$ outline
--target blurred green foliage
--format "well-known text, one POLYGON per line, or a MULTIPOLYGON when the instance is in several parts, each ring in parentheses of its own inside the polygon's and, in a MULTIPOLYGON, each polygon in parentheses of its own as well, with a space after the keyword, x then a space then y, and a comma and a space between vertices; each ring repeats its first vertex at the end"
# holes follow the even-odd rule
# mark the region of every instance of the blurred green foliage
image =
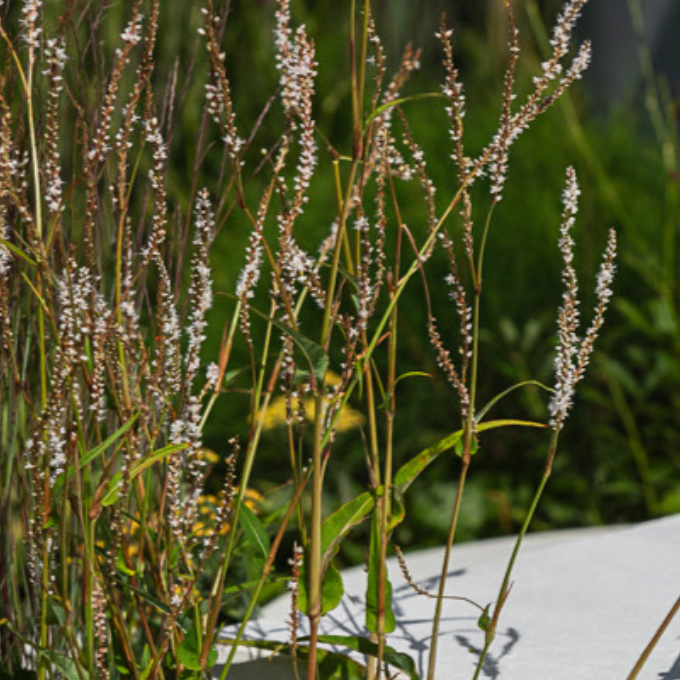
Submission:
MULTIPOLYGON (((680 328, 678 317, 678 283, 674 253, 678 236, 678 175, 661 153, 662 145, 677 150, 672 106, 659 95, 664 131, 653 136, 646 108, 632 105, 600 116, 590 109, 587 89, 582 88, 540 120, 513 148, 508 186, 492 225, 485 276, 480 404, 512 384, 532 377, 551 384, 556 312, 561 299, 558 235, 565 168, 574 164, 582 184, 582 207, 576 233, 578 269, 582 276, 585 318, 590 305, 598 261, 609 225, 619 227, 620 255, 615 301, 563 437, 549 489, 535 522, 534 529, 638 520, 680 510, 680 328)), ((473 462, 460 531, 461 540, 513 531, 523 514, 541 470, 546 443, 534 433, 508 431, 487 434, 473 462)), ((395 457, 399 463, 459 427, 456 400, 437 371, 432 350, 424 341, 425 309, 422 287, 416 281, 406 293, 401 319, 400 371, 423 370, 435 377, 405 381, 399 389, 395 457)), ((470 154, 479 151, 494 132, 501 107, 500 96, 506 52, 503 11, 478 12, 477 3, 457 3, 456 48, 468 96, 467 143, 470 154)), ((177 93, 188 87, 172 142, 170 195, 189 198, 188 171, 202 114, 201 76, 206 72, 204 55, 194 42, 198 3, 166 2, 162 23, 158 83, 176 83, 177 93)), ((276 75, 273 59, 273 0, 258 0, 231 6, 224 42, 240 127, 245 135, 275 91, 276 75)), ((320 130, 342 154, 351 149, 347 23, 348 3, 294 2, 296 21, 304 22, 316 42, 319 73, 316 112, 320 130)), ((377 25, 394 69, 408 40, 424 45, 420 69, 403 94, 438 91, 442 75, 434 30, 442 3, 377 2, 377 25)), ((418 547, 440 543, 446 533, 458 461, 452 455, 433 466, 409 493, 407 520, 398 531, 397 542, 418 547)), ((455 173, 448 146, 447 118, 438 100, 426 99, 404 105, 415 138, 425 151, 442 210, 455 190, 455 173)), ((365 454, 361 436, 340 434, 333 455, 340 461, 327 485, 329 509, 366 487, 365 454)), ((211 255, 217 291, 233 292, 248 234, 247 224, 236 209, 231 211, 211 255)), ((320 168, 311 186, 312 196, 297 237, 310 250, 326 236, 333 216, 327 209, 332 191, 329 156, 322 151, 320 168)), ((245 430, 246 396, 240 409, 236 400, 220 400, 206 428, 206 444, 222 454, 235 431, 245 430)), ((546 5, 540 14, 518 13, 523 49, 519 79, 526 89, 539 66, 542 35, 535 18, 554 16, 546 5)), ((531 388, 515 393, 495 408, 497 416, 546 418, 545 397, 531 388)), ((266 432, 254 473, 281 469, 280 483, 286 480, 285 446, 276 430, 266 432)), ((420 237, 424 228, 420 188, 414 183, 399 186, 406 224, 420 237)), ((457 318, 443 287, 432 286, 433 304, 444 337, 455 343, 457 318)), ((246 160, 250 167, 257 165, 260 147, 273 143, 281 125, 275 106, 265 118, 246 160)), ((206 357, 216 356, 224 322, 233 304, 220 297, 211 315, 206 357)), ((204 177, 218 176, 220 167, 215 153, 204 161, 204 177)), ((446 274, 445 262, 436 258, 428 264, 435 281, 446 274)), ((347 561, 362 556, 362 542, 344 547, 347 561)), ((657 96, 657 82, 641 84, 657 96)), ((249 185, 255 195, 260 179, 255 176, 249 185)), ((120 12, 121 2, 104 11, 120 12)), ((176 207, 186 215, 187 204, 176 207)))

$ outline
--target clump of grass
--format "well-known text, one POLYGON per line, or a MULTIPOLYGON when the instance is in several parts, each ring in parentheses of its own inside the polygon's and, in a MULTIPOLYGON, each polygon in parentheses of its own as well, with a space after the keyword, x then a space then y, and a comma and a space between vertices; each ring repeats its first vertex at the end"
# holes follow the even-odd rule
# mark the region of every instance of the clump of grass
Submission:
POLYGON ((546 484, 576 385, 583 377, 611 295, 617 241, 612 230, 597 280, 595 313, 581 339, 571 233, 579 190, 574 169, 568 170, 561 238, 565 291, 558 319, 557 377, 550 404, 550 423, 486 419, 487 412, 506 392, 481 407, 478 392, 485 246, 504 192, 513 143, 583 74, 591 55, 587 41, 571 54, 573 27, 586 0, 567 1, 553 32, 551 52, 523 102, 515 103, 514 85, 520 45, 511 3, 506 1, 509 55, 497 132, 477 157, 470 157, 465 146, 465 92, 458 72, 451 30, 442 18, 443 92, 403 97, 404 84, 418 65, 419 54, 409 48, 390 76, 369 1, 350 3, 351 148, 335 149, 315 124, 316 56, 314 43, 303 25, 295 25, 287 0, 278 0, 274 44, 279 86, 255 122, 238 119, 222 43, 228 8, 205 2, 199 31, 205 55, 190 62, 188 73, 205 81, 205 105, 192 168, 186 168, 192 204, 175 203, 168 185, 176 107, 183 100, 175 79, 159 94, 155 80, 160 0, 133 3, 114 52, 105 52, 97 36, 95 11, 86 2, 69 3, 57 23, 33 0, 4 15, 4 68, 0 86, 0 301, 2 414, 0 596, 3 608, 0 648, 9 675, 30 669, 43 678, 199 678, 209 673, 216 660, 215 640, 233 592, 250 592, 222 677, 226 677, 254 608, 275 573, 291 581, 290 656, 306 659, 308 679, 324 674, 318 627, 323 615, 339 603, 343 588, 333 560, 339 545, 358 523, 371 521, 366 606, 370 678, 385 675, 387 640, 395 625, 386 567, 395 528, 405 514, 404 495, 423 469, 446 450, 454 450, 461 462, 438 594, 432 633, 428 677, 434 679, 441 608, 467 475, 484 431, 510 425, 549 430, 551 436, 545 469, 514 549, 493 611, 483 618, 486 640, 477 670, 478 677, 507 598, 514 562, 546 484), (429 321, 423 329, 461 414, 450 435, 407 461, 394 460, 394 425, 404 396, 398 358, 402 292, 420 280, 429 321), (262 432, 271 420, 270 406, 280 397, 284 416, 280 432, 288 447, 288 504, 268 525, 250 488, 262 432), (230 305, 218 354, 209 358, 203 348, 215 300, 209 254, 225 223, 239 213, 251 227, 236 290, 221 291, 220 311, 230 305), (445 100, 456 183, 437 192, 406 115, 411 102, 425 97, 445 100), (367 463, 366 492, 324 517, 324 477, 343 463, 334 446, 345 417, 363 430, 367 463), (427 264, 440 257, 450 266, 446 281, 461 328, 456 338, 443 338, 432 310, 427 264), (218 399, 248 401, 247 423, 223 423, 227 454, 216 458, 203 447, 202 434, 218 399), (327 204, 328 234, 312 254, 300 245, 307 203, 314 199, 327 204), (408 227, 401 218, 401 182, 417 182, 422 192, 422 223, 408 227), (277 105, 284 125, 262 159, 253 152, 277 105), (313 192, 317 171, 332 174, 334 194, 320 197, 313 192), (237 567, 248 553, 259 561, 260 575, 247 581, 237 567), (297 539, 288 573, 278 553, 290 533, 297 539), (305 645, 298 635, 299 614, 308 617, 310 636, 305 645), (243 343, 247 365, 233 366, 235 344, 243 343))

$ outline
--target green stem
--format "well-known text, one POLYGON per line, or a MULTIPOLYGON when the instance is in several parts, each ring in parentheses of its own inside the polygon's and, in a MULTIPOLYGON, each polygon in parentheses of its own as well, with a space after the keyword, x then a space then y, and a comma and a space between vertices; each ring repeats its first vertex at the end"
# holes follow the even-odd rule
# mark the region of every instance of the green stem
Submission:
POLYGON ((471 457, 470 453, 475 429, 475 410, 478 376, 480 304, 482 289, 482 278, 485 249, 492 216, 496 202, 494 199, 488 211, 481 242, 477 268, 471 273, 474 282, 473 339, 470 382, 470 395, 465 425, 464 446, 460 474, 444 554, 431 637, 430 655, 428 665, 428 680, 434 680, 439 632, 449 564, 458 523, 461 501, 471 457))
POLYGON ((87 559, 85 579, 85 595, 84 602, 86 631, 88 672, 94 678, 95 660, 94 621, 92 601, 95 565, 95 522, 87 519, 87 532, 88 536, 85 547, 86 552, 88 556, 87 559))
POLYGON ((522 543, 531 523, 540 500, 552 471, 552 466, 556 452, 559 434, 559 430, 554 430, 551 441, 546 465, 541 479, 519 534, 517 538, 500 587, 491 621, 486 629, 485 642, 478 662, 473 680, 478 680, 490 647, 494 639, 501 612, 509 594, 510 580, 522 543))
MULTIPOLYGON (((250 437, 243 469, 231 519, 232 528, 229 534, 229 539, 212 594, 210 609, 207 616, 204 641, 199 660, 201 665, 205 665, 213 640, 230 561, 235 544, 240 508, 245 498, 266 412, 272 392, 268 392, 260 410, 261 416, 257 419, 250 437)), ((254 407, 253 413, 257 413, 264 384, 264 380, 273 324, 269 322, 268 326, 260 374, 253 401, 254 407)), ((276 374, 280 364, 277 364, 276 374)))
POLYGON ((463 492, 469 466, 470 459, 469 454, 463 457, 456 494, 443 561, 432 628, 430 652, 428 664, 428 680, 434 680, 435 676, 436 659, 440 624, 451 552, 456 532, 463 492))
POLYGON ((220 680, 225 680, 242 639, 246 626, 259 599, 261 592, 274 564, 283 536, 297 506, 300 498, 308 480, 308 475, 299 484, 291 501, 287 508, 286 513, 280 525, 275 538, 270 549, 268 557, 257 585, 241 623, 227 660, 220 676, 220 680))
MULTIPOLYGON (((312 498, 310 524, 309 559, 309 578, 308 591, 310 631, 310 637, 307 680, 314 680, 316 673, 316 655, 319 622, 321 615, 321 587, 322 575, 321 536, 323 481, 322 461, 323 453, 323 421, 324 417, 323 400, 324 385, 316 385, 315 410, 312 465, 312 498)), ((356 159, 352 161, 346 188, 334 247, 321 332, 321 346, 328 351, 332 328, 332 316, 340 257, 342 250, 348 212, 358 163, 356 159)))

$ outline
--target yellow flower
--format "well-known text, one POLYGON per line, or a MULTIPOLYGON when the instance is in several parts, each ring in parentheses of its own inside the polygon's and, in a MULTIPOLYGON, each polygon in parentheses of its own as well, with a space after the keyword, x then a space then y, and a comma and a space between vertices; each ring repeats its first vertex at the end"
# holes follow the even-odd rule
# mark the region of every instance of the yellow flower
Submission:
POLYGON ((220 462, 220 457, 217 453, 210 449, 202 448, 201 451, 201 456, 207 463, 214 464, 220 462))
MULTIPOLYGON (((286 424, 286 398, 281 395, 272 400, 264 415, 263 428, 269 430, 286 424)), ((365 421, 363 414, 346 404, 341 411, 335 425, 335 431, 340 432, 345 432, 362 426, 365 421)), ((315 399, 310 397, 304 401, 306 421, 313 422, 315 415, 315 399)), ((326 385, 337 386, 342 381, 341 377, 334 373, 329 371, 326 376, 326 385)), ((328 408, 330 401, 324 398, 324 411, 328 408)))

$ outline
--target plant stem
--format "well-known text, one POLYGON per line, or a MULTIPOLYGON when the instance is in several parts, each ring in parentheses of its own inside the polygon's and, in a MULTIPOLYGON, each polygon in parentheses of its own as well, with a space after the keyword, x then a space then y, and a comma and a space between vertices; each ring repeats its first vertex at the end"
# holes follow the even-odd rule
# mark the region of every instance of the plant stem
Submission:
POLYGON ((296 489, 293 497, 288 506, 284 517, 280 525, 275 538, 270 549, 267 560, 263 568, 262 573, 241 623, 227 660, 220 676, 220 680, 225 680, 241 641, 247 624, 257 603, 262 590, 272 568, 286 529, 299 502, 300 498, 308 480, 308 476, 303 478, 296 489))
POLYGON ((442 566, 432 630, 430 652, 428 664, 428 680, 434 680, 439 630, 446 585, 450 556, 456 532, 463 492, 470 460, 469 455, 463 457, 457 489, 442 566))
MULTIPOLYGON (((206 621, 204 642, 199 659, 200 665, 205 666, 212 643, 219 613, 231 555, 235 545, 236 529, 238 522, 240 507, 244 501, 255 456, 258 446, 265 414, 271 395, 269 390, 260 409, 260 416, 253 425, 240 482, 239 489, 232 514, 232 525, 227 546, 212 595, 211 604, 206 621)), ((272 325, 270 321, 268 327, 260 374, 253 400, 253 413, 258 413, 264 382, 264 378, 271 338, 272 325)), ((278 375, 280 361, 275 368, 274 375, 278 375)), ((236 325, 234 320, 232 327, 236 325)))
MULTIPOLYGON (((385 404, 386 428, 385 440, 384 487, 385 491, 376 505, 376 510, 379 514, 380 542, 380 570, 378 576, 378 606, 377 627, 378 647, 377 664, 377 680, 381 679, 385 645, 387 572, 386 571, 387 547, 389 536, 389 527, 391 520, 391 491, 393 471, 393 450, 394 422, 396 410, 396 373, 398 326, 398 305, 395 301, 391 314, 389 324, 387 392, 389 399, 385 404)), ((389 178, 390 189, 398 224, 394 264, 392 272, 392 279, 389 283, 391 299, 395 294, 395 282, 399 280, 403 234, 404 227, 392 178, 389 178)))
MULTIPOLYGON (((324 413, 323 404, 323 395, 324 385, 316 385, 315 410, 312 465, 312 502, 310 522, 308 589, 310 636, 307 680, 314 680, 316 673, 316 654, 318 631, 321 614, 321 584, 323 576, 321 572, 321 534, 322 512, 323 476, 322 466, 323 450, 322 446, 324 413)), ((359 159, 355 158, 352 162, 345 191, 333 253, 321 332, 320 345, 328 352, 332 328, 332 313, 334 302, 340 256, 342 250, 348 212, 359 159)))
POLYGON ((457 528, 461 502, 471 458, 471 450, 472 442, 475 432, 475 409, 478 375, 479 349, 480 302, 482 290, 482 279, 485 249, 492 216, 497 201, 493 200, 489 209, 485 223, 479 254, 477 268, 471 272, 474 283, 473 337, 472 360, 470 380, 470 396, 466 417, 463 454, 457 489, 444 554, 431 637, 431 645, 428 666, 428 680, 434 680, 439 631, 449 563, 457 528))
POLYGON ((648 644, 628 676, 626 680, 635 680, 638 676, 643 667, 662 636, 674 618, 680 610, 680 596, 675 602, 648 644))
POLYGON ((473 680, 478 680, 490 647, 494 638, 501 612, 509 594, 510 578, 524 538, 532 521, 534 514, 552 471, 552 466, 556 452, 559 435, 559 431, 554 429, 545 468, 541 479, 519 534, 517 538, 500 587, 493 615, 485 633, 485 642, 478 662, 473 680))

